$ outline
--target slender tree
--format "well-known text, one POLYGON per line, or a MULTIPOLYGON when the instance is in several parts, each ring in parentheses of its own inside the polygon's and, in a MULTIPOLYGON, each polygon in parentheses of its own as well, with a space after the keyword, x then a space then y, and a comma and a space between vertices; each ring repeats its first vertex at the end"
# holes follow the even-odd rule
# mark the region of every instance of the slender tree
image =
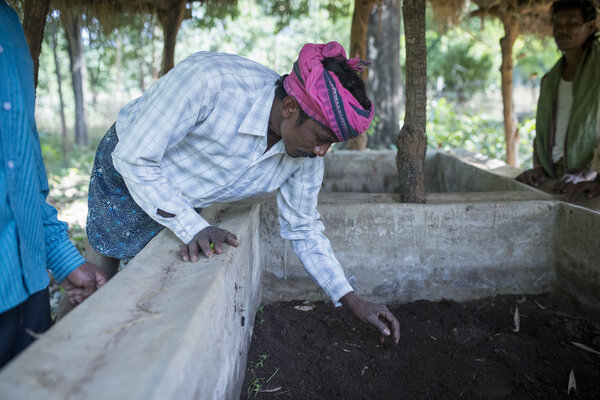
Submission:
POLYGON ((375 107, 377 119, 374 129, 374 133, 368 138, 370 147, 386 147, 395 142, 399 129, 398 125, 401 100, 403 95, 400 61, 401 4, 401 0, 386 0, 382 3, 373 8, 370 16, 367 41, 367 59, 373 62, 369 69, 369 73, 366 80, 367 92, 375 107))
MULTIPOLYGON (((355 0, 351 31, 349 56, 352 57, 358 55, 363 59, 365 59, 367 55, 367 32, 371 11, 378 0, 355 0)), ((367 146, 367 135, 364 134, 348 141, 345 148, 349 150, 364 150, 367 146)), ((363 70, 363 79, 365 79, 368 70, 363 70)))
POLYGON ((62 75, 60 69, 58 50, 58 36, 59 20, 53 19, 49 25, 48 23, 48 32, 51 36, 52 50, 55 69, 55 74, 57 81, 59 102, 60 108, 59 112, 61 123, 61 145, 63 157, 66 161, 69 151, 69 142, 66 124, 64 99, 62 88, 62 75))
POLYGON ((406 46, 406 116, 397 140, 397 155, 396 159, 399 177, 399 190, 402 202, 419 203, 424 203, 426 199, 424 180, 424 164, 427 142, 425 129, 426 125, 426 86, 427 82, 426 69, 425 11, 426 0, 404 0, 402 9, 404 23, 406 46))
POLYGON ((75 144, 83 146, 87 146, 89 143, 85 114, 84 93, 84 78, 86 66, 82 38, 82 28, 81 15, 72 9, 66 9, 61 11, 61 18, 65 31, 68 47, 68 51, 70 60, 71 72, 75 106, 75 144))

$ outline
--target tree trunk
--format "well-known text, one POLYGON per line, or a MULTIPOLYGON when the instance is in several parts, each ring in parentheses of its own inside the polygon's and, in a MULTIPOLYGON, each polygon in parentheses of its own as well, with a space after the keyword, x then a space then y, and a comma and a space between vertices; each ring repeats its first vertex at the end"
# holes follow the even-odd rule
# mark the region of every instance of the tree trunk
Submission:
POLYGON ((517 19, 512 16, 504 16, 502 20, 504 27, 505 35, 500 41, 502 55, 501 74, 501 81, 503 105, 504 123, 506 150, 506 163, 512 166, 518 166, 518 160, 519 134, 517 121, 514 110, 513 95, 513 56, 512 52, 515 41, 519 33, 519 28, 517 19))
POLYGON ((33 62, 34 68, 34 83, 37 88, 39 61, 39 55, 40 55, 47 13, 48 13, 50 0, 25 0, 24 5, 24 11, 23 28, 33 62))
POLYGON ((374 63, 370 66, 368 76, 366 80, 366 86, 369 97, 373 102, 378 120, 375 126, 374 134, 369 137, 370 148, 387 148, 396 141, 399 129, 399 112, 402 95, 401 71, 399 57, 400 52, 401 4, 400 0, 385 0, 383 4, 373 7, 369 21, 367 41, 367 53, 366 58, 374 63))
MULTIPOLYGON (((367 33, 370 15, 376 0, 355 0, 351 29, 349 57, 353 57, 358 54, 360 58, 365 59, 367 52, 367 33)), ((346 145, 345 149, 350 150, 364 150, 367 146, 367 134, 362 134, 357 137, 348 141, 346 145)), ((368 71, 364 70, 362 77, 364 80, 368 71)))
POLYGON ((160 76, 165 74, 174 67, 174 57, 177 33, 185 14, 185 10, 186 0, 180 0, 177 4, 170 9, 166 10, 158 9, 158 17, 162 27, 164 36, 164 41, 162 61, 160 76))
POLYGON ((404 0, 402 8, 405 32, 406 48, 406 116, 397 141, 397 163, 401 201, 413 203, 424 203, 426 200, 424 180, 424 164, 427 142, 425 131, 426 125, 426 70, 425 9, 426 0, 404 0))
POLYGON ((81 34, 82 30, 81 16, 72 10, 61 10, 62 20, 65 30, 68 46, 75 105, 75 144, 83 146, 87 146, 89 141, 85 116, 84 91, 85 59, 81 34))
POLYGON ((52 20, 51 27, 52 43, 52 47, 55 69, 55 73, 57 81, 60 108, 59 113, 61 121, 61 145, 63 157, 65 160, 68 158, 69 146, 64 107, 64 99, 62 91, 62 78, 58 58, 58 43, 57 39, 58 31, 58 20, 52 20))

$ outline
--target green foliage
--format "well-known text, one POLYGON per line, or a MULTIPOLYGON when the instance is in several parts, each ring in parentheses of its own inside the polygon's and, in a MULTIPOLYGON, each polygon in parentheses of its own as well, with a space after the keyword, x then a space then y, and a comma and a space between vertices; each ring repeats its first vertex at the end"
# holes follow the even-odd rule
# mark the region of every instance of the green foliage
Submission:
MULTIPOLYGON (((467 107, 458 105, 450 102, 445 98, 441 98, 428 103, 428 117, 426 130, 428 138, 428 148, 445 149, 460 148, 479 153, 495 159, 504 159, 505 145, 503 122, 501 116, 495 116, 487 114, 475 113, 467 107)), ((535 135, 535 118, 529 118, 518 124, 518 128, 521 136, 519 150, 519 159, 526 165, 531 163, 533 142, 535 135)))
POLYGON ((514 54, 517 61, 516 66, 516 75, 521 78, 522 82, 531 82, 538 83, 543 75, 554 65, 561 55, 552 38, 540 38, 530 35, 524 35, 517 40, 514 47, 514 54))
POLYGON ((502 159, 504 150, 503 121, 495 119, 488 115, 480 115, 471 113, 465 109, 461 109, 443 97, 430 103, 428 109, 428 118, 426 131, 428 138, 428 146, 432 148, 448 149, 453 148, 463 148, 469 151, 482 153, 490 157, 502 159))
MULTIPOLYGON (((450 30, 443 35, 434 30, 428 30, 426 36, 428 45, 427 52, 427 58, 428 82, 431 87, 442 92, 445 97, 456 97, 459 101, 463 101, 475 93, 483 91, 491 85, 499 82, 498 68, 500 64, 499 54, 499 46, 493 42, 490 32, 483 31, 481 27, 469 21, 465 21, 460 25, 450 30)), ((487 28, 496 31, 491 23, 487 28)))

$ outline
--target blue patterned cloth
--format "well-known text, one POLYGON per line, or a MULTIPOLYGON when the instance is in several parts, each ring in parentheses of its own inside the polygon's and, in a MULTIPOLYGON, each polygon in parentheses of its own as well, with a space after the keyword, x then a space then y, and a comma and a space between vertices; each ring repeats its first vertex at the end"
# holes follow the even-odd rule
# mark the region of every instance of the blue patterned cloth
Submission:
POLYGON ((90 180, 88 199, 87 233, 89 242, 96 251, 103 255, 120 259, 131 259, 155 236, 165 227, 152 219, 135 203, 128 190, 122 177, 114 168, 111 155, 118 141, 114 123, 107 132, 97 148, 94 164, 90 180))

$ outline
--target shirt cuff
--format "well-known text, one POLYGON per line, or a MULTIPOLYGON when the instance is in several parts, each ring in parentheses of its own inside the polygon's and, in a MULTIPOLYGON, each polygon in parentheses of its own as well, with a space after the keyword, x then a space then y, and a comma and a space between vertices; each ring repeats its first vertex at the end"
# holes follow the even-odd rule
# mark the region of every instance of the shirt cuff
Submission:
POLYGON ((333 279, 322 286, 323 289, 331 299, 335 307, 339 307, 343 304, 340 301, 341 298, 348 293, 354 291, 354 288, 350 284, 345 276, 341 276, 333 279))
POLYGON ((159 217, 157 218, 158 222, 168 227, 184 244, 189 244, 195 235, 210 225, 207 221, 198 214, 195 210, 191 208, 173 218, 167 218, 159 217))
POLYGON ((75 246, 68 239, 55 246, 47 255, 47 265, 55 280, 59 283, 67 277, 70 273, 81 265, 87 261, 81 256, 81 255, 75 246))

